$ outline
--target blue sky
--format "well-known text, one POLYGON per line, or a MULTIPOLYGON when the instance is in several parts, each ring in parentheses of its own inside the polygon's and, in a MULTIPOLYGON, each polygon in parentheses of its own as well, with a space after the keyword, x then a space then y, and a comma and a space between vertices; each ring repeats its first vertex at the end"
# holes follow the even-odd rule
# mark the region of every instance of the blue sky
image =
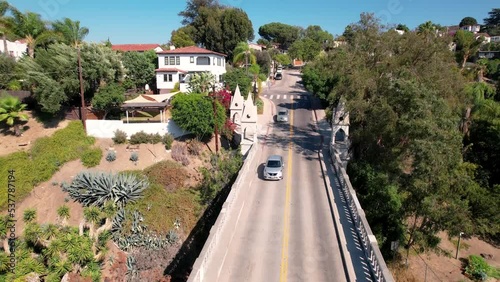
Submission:
MULTIPOLYGON (((365 12, 375 13, 385 24, 394 24, 401 23, 405 24, 411 29, 428 20, 444 25, 451 25, 458 24, 461 19, 467 16, 473 16, 481 24, 493 8, 500 8, 500 3, 494 4, 492 0, 478 0, 474 1, 450 0, 319 0, 219 0, 223 4, 241 8, 246 12, 253 24, 255 33, 255 40, 259 38, 258 28, 266 23, 278 22, 305 27, 312 25, 318 25, 335 35, 340 35, 348 24, 358 21, 360 13, 365 12)), ((182 0, 166 0, 162 1, 144 0, 140 1, 134 0, 119 1, 115 0, 7 0, 13 5, 22 11, 31 11, 39 13, 47 20, 57 20, 66 17, 80 21, 81 25, 89 28, 90 32, 85 41, 100 42, 109 38, 113 44, 140 43, 157 43, 161 44, 169 42, 171 31, 181 27, 181 19, 177 14, 185 8, 186 2, 182 0)))

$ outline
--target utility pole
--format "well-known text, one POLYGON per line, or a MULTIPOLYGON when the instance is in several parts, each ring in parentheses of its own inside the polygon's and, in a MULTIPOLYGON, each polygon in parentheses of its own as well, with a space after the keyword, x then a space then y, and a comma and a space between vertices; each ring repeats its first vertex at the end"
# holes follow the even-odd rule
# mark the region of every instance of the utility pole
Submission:
POLYGON ((81 104, 81 108, 80 112, 81 114, 81 118, 85 132, 86 133, 87 133, 86 126, 86 111, 84 93, 83 81, 82 72, 81 60, 80 51, 80 47, 77 47, 78 53, 78 66, 79 76, 80 88, 81 104))
POLYGON ((218 141, 218 129, 216 115, 216 96, 215 85, 214 83, 212 91, 213 90, 212 95, 213 93, 212 101, 214 118, 215 132, 215 141, 216 153, 217 155, 219 150, 218 141))

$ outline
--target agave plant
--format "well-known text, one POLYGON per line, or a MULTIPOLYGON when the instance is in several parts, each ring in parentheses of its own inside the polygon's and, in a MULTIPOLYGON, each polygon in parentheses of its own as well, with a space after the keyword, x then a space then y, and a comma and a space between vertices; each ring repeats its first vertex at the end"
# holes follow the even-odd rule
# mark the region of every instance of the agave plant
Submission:
POLYGON ((116 152, 114 151, 108 151, 107 156, 106 154, 106 159, 108 162, 112 162, 116 160, 116 152))
POLYGON ((134 278, 136 277, 138 273, 137 266, 135 258, 131 255, 130 254, 127 258, 126 264, 127 266, 127 273, 125 274, 129 275, 129 278, 134 278))
POLYGON ((167 235, 166 238, 167 242, 171 245, 175 244, 179 239, 178 233, 173 230, 170 230, 167 235))
POLYGON ((93 172, 85 171, 80 173, 76 176, 71 184, 67 189, 67 191, 72 198, 86 206, 94 205, 102 208, 108 201, 112 201, 119 207, 124 207, 128 202, 133 202, 140 198, 142 193, 149 185, 146 179, 142 179, 134 175, 128 174, 111 174, 100 172, 93 172))
POLYGON ((120 209, 116 214, 113 219, 111 233, 112 231, 112 233, 115 240, 119 239, 116 237, 119 236, 123 226, 123 222, 124 222, 126 218, 125 211, 124 209, 120 209))

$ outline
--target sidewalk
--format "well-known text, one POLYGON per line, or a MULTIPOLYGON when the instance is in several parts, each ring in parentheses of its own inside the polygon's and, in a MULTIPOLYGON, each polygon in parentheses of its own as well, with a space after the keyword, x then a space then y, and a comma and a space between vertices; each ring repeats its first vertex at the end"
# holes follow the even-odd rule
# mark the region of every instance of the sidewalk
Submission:
POLYGON ((350 214, 350 209, 346 200, 340 187, 339 180, 333 167, 330 157, 330 146, 332 129, 330 124, 326 119, 326 112, 322 109, 321 102, 316 98, 311 98, 311 104, 316 123, 316 130, 321 136, 322 148, 321 153, 322 157, 321 159, 322 165, 325 170, 326 184, 330 187, 330 191, 333 202, 333 211, 337 226, 337 231, 340 237, 339 243, 342 250, 342 254, 345 265, 345 271, 348 273, 350 281, 373 281, 371 274, 370 263, 365 254, 364 249, 359 247, 363 244, 360 240, 356 231, 357 228, 350 214))

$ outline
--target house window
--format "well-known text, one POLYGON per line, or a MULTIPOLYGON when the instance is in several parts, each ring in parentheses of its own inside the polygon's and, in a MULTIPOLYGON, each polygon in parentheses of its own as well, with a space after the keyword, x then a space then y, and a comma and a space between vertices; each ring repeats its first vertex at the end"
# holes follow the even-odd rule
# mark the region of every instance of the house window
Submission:
POLYGON ((176 65, 180 65, 180 56, 176 56, 176 65))
POLYGON ((169 56, 169 64, 171 65, 175 65, 175 56, 171 56, 170 58, 169 56))
POLYGON ((191 56, 190 59, 190 63, 194 63, 194 56, 191 56))
POLYGON ((184 83, 185 75, 186 74, 181 74, 183 73, 179 74, 179 81, 180 83, 184 83))
POLYGON ((220 66, 221 66, 221 58, 217 58, 217 65, 220 66))
POLYGON ((167 55, 164 59, 164 63, 165 65, 169 65, 169 60, 168 62, 169 58, 167 55))
POLYGON ((210 58, 208 57, 197 57, 196 62, 197 65, 210 65, 210 58))
POLYGON ((164 82, 171 82, 173 81, 172 77, 174 76, 171 74, 164 74, 164 82))
POLYGON ((223 80, 222 75, 219 75, 219 79, 218 82, 222 82, 223 80))

